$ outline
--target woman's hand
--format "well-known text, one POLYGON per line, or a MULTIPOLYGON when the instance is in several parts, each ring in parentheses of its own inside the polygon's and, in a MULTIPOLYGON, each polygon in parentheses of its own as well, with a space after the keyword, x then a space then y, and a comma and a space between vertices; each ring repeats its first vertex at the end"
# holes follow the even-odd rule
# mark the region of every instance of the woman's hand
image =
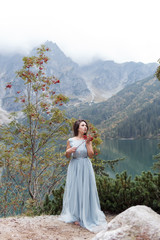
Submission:
POLYGON ((68 148, 66 151, 66 153, 70 153, 70 154, 75 152, 77 148, 78 147, 70 147, 72 148, 68 148))
POLYGON ((90 135, 85 138, 86 139, 86 143, 90 143, 93 139, 94 138, 90 135))

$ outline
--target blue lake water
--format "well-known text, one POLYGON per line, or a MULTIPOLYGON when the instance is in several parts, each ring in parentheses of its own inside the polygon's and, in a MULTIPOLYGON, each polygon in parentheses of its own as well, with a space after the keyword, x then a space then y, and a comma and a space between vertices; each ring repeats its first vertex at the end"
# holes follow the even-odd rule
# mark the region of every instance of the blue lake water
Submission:
MULTIPOLYGON (((140 175, 142 171, 152 171, 153 163, 156 161, 153 156, 160 152, 160 150, 158 147, 158 143, 160 143, 160 140, 141 139, 135 140, 118 140, 112 139, 114 140, 105 140, 101 146, 101 156, 100 154, 101 159, 107 160, 111 160, 119 158, 125 158, 124 160, 119 162, 117 166, 115 167, 115 171, 116 173, 120 173, 126 170, 130 176, 135 177, 135 175, 140 175)), ((112 178, 116 175, 109 169, 111 168, 106 167, 106 170, 112 178)))

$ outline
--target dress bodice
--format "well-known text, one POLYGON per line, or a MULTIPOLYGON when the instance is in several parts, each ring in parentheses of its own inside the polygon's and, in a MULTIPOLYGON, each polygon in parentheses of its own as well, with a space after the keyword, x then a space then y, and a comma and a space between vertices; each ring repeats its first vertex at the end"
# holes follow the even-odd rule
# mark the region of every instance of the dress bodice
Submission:
POLYGON ((87 151, 86 144, 85 140, 81 139, 77 139, 71 138, 69 140, 71 148, 72 147, 77 147, 77 148, 76 152, 72 154, 72 158, 74 159, 78 158, 76 159, 81 158, 86 158, 87 156, 87 151))

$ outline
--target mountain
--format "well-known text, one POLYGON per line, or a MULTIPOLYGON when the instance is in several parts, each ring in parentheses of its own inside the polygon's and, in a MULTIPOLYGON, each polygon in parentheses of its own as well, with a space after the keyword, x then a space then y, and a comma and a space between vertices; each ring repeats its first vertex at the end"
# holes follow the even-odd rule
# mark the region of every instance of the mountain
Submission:
MULTIPOLYGON (((88 99, 91 94, 87 86, 85 81, 79 73, 79 68, 78 64, 74 63, 71 59, 65 56, 63 52, 59 49, 57 45, 51 42, 46 42, 46 46, 50 48, 51 51, 47 52, 50 61, 48 62, 46 71, 47 75, 53 75, 60 79, 61 84, 58 84, 61 86, 56 87, 56 93, 61 92, 68 96, 72 99, 76 98, 78 102, 83 101, 88 99)), ((1 92, 0 99, 1 107, 8 111, 19 110, 18 105, 13 103, 13 100, 16 95, 17 90, 22 91, 24 90, 23 80, 16 78, 15 72, 21 69, 23 62, 22 60, 24 56, 18 54, 14 55, 0 56, 0 88, 4 90, 1 92), (5 89, 5 87, 8 82, 14 82, 11 89, 5 89)), ((30 55, 32 56, 36 54, 36 48, 31 51, 30 55)))
MULTIPOLYGON (((80 104, 90 102, 101 102, 109 98, 118 92, 125 87, 139 80, 141 80, 155 73, 155 71, 158 65, 157 63, 152 63, 148 64, 131 62, 120 64, 116 63, 112 61, 97 61, 89 65, 85 66, 80 66, 74 62, 62 52, 58 46, 54 43, 48 41, 44 44, 52 50, 47 53, 50 59, 47 65, 47 71, 46 69, 48 75, 54 75, 60 79, 60 83, 57 87, 56 91, 64 94, 70 98, 69 105, 80 104)), ((19 54, 11 55, 4 56, 0 55, 0 88, 2 89, 0 97, 0 106, 4 109, 8 111, 14 110, 16 111, 20 108, 12 101, 16 95, 17 89, 21 90, 25 88, 24 87, 22 80, 16 78, 15 72, 21 68, 23 64, 22 57, 23 59, 23 55, 19 54), (11 89, 5 89, 6 83, 15 81, 11 89)), ((36 48, 31 51, 30 55, 36 55, 36 48)))
MULTIPOLYGON (((160 105, 159 101, 160 95, 160 83, 154 76, 158 63, 152 63, 146 64, 142 63, 128 62, 120 64, 113 61, 105 61, 99 60, 88 65, 84 66, 80 66, 65 55, 55 43, 47 41, 45 44, 51 51, 47 53, 50 60, 47 65, 46 72, 47 75, 54 75, 60 79, 60 84, 56 88, 56 93, 60 92, 66 95, 70 98, 69 104, 66 106, 67 114, 76 118, 81 118, 88 119, 100 129, 102 130, 104 137, 132 138, 139 137, 151 137, 159 135, 160 123, 160 105)), ((7 112, 19 110, 19 105, 14 102, 14 99, 18 90, 23 91, 25 88, 22 80, 17 78, 16 77, 16 71, 22 68, 23 62, 22 60, 24 56, 21 54, 16 54, 14 55, 0 56, 0 85, 1 89, 0 102, 0 121, 2 122, 7 121, 8 116, 7 112), (5 87, 8 82, 14 82, 11 89, 5 89, 5 87)), ((35 48, 28 54, 32 56, 36 54, 36 48, 35 48)))
MULTIPOLYGON (((60 83, 57 90, 62 93, 70 97, 71 98, 76 98, 83 101, 87 99, 90 95, 91 94, 84 79, 81 76, 79 72, 79 65, 74 62, 68 57, 66 57, 56 44, 49 41, 45 43, 46 46, 50 48, 51 52, 49 52, 49 56, 50 60, 47 65, 47 74, 50 75, 55 75, 59 80, 60 78, 61 85, 60 83)), ((33 54, 32 52, 31 55, 33 54)))
POLYGON ((72 109, 68 109, 68 115, 76 118, 87 119, 96 125, 102 132, 104 137, 108 138, 132 138, 143 137, 147 138, 152 137, 158 137, 160 133, 160 82, 153 76, 140 81, 134 83, 126 87, 115 95, 106 101, 100 103, 94 104, 96 103, 88 104, 88 103, 81 105, 78 109, 72 106, 72 109))
POLYGON ((157 65, 156 63, 152 63, 146 64, 140 62, 138 63, 132 62, 128 62, 120 64, 116 63, 112 61, 102 61, 98 61, 93 63, 88 66, 85 66, 81 68, 81 74, 86 81, 89 89, 91 92, 93 97, 93 101, 96 102, 104 101, 114 95, 121 90, 127 86, 135 82, 143 79, 154 74, 156 67, 157 69, 157 65))

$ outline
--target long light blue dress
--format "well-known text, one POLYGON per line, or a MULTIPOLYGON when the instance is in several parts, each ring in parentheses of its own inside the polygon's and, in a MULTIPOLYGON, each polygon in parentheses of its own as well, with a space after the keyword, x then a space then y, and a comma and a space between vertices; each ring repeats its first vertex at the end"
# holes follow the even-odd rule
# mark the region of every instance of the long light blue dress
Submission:
POLYGON ((70 138, 69 141, 71 147, 78 147, 76 151, 72 156, 69 164, 67 173, 66 184, 63 199, 63 208, 59 219, 63 221, 68 223, 78 221, 81 226, 93 232, 98 232, 102 230, 107 228, 107 222, 104 213, 101 211, 94 173, 91 161, 90 160, 87 155, 87 151, 86 144, 84 140, 78 140, 74 138, 70 138))

